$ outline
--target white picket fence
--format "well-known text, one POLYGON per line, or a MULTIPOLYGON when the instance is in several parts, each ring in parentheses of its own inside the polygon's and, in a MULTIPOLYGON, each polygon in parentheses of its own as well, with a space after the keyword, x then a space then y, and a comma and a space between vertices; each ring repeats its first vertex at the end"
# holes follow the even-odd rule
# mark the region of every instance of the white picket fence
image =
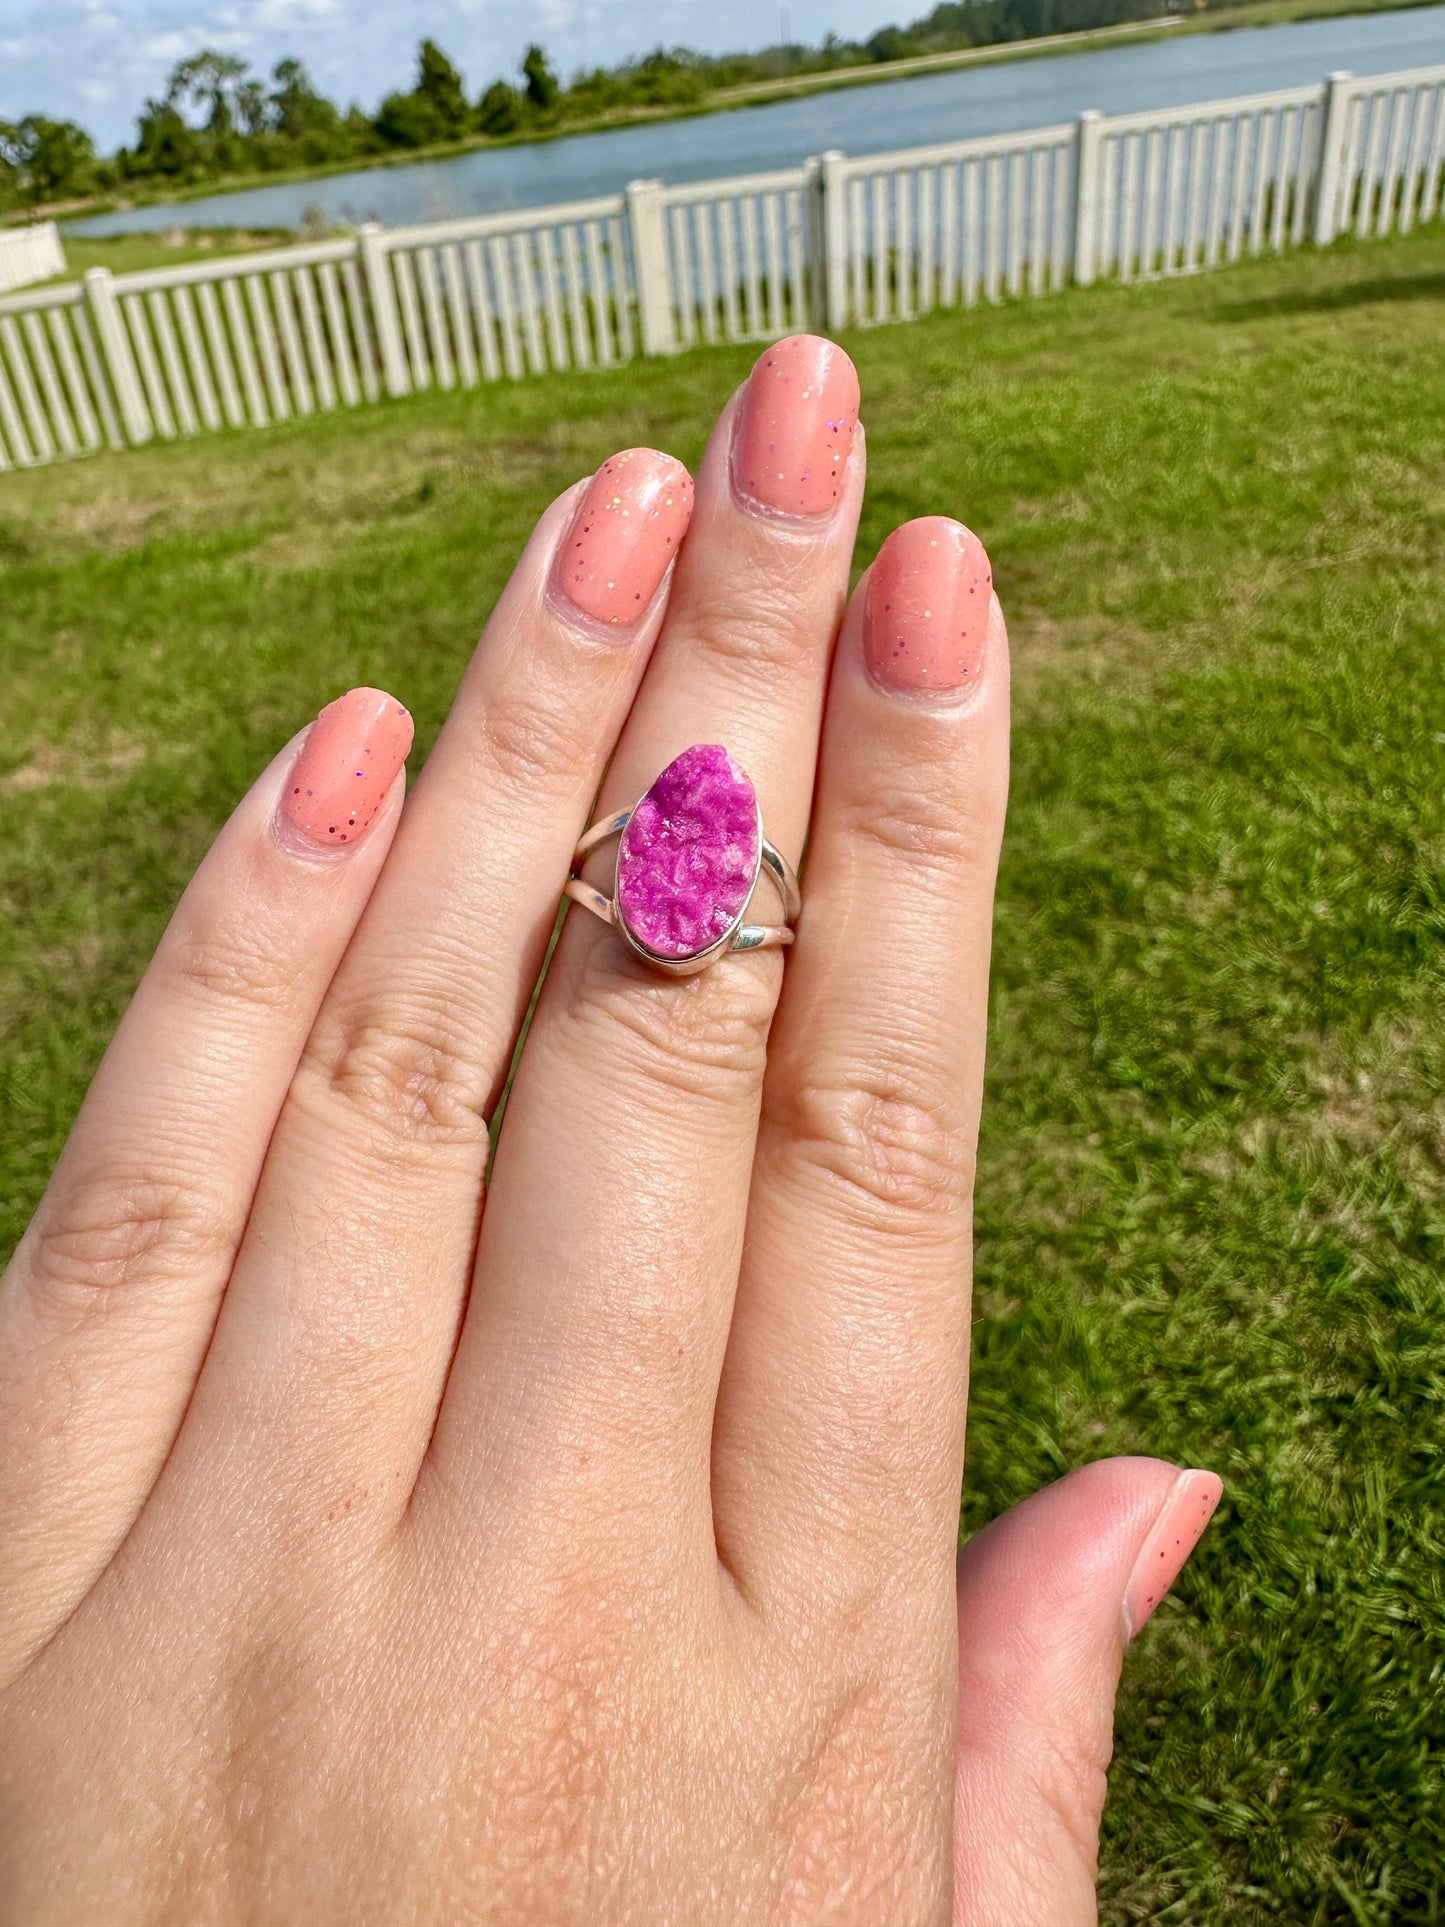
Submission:
POLYGON ((1316 86, 1110 119, 1091 112, 1058 127, 853 159, 831 152, 794 169, 684 186, 636 181, 620 196, 390 231, 368 224, 354 237, 119 277, 95 268, 81 282, 0 298, 0 469, 218 428, 255 425, 426 389, 610 365, 706 342, 760 339, 811 326, 837 329, 1096 281, 1183 273, 1304 242, 1402 232, 1441 213, 1445 149, 1445 65, 1363 80, 1339 74, 1316 86))
POLYGON ((63 274, 67 265, 55 222, 34 222, 20 228, 0 229, 0 295, 63 274))

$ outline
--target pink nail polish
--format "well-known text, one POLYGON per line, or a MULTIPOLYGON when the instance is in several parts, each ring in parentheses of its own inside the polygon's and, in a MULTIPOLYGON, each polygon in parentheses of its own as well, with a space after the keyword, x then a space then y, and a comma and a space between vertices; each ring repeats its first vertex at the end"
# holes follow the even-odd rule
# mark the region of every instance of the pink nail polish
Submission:
POLYGON ((554 580, 561 593, 586 615, 610 625, 632 625, 645 614, 687 530, 693 507, 693 481, 684 466, 666 453, 639 447, 619 453, 604 463, 589 484, 555 562, 554 580))
POLYGON ((308 733, 283 794, 281 814, 290 828, 317 845, 345 845, 359 838, 375 818, 408 754, 414 734, 411 714, 384 691, 363 686, 350 691, 323 708, 308 733))
POLYGON ((738 493, 769 510, 800 516, 817 516, 832 510, 840 496, 858 417, 859 385, 855 368, 845 352, 821 336, 801 335, 783 339, 764 351, 755 364, 745 391, 731 458, 733 484, 738 493))
POLYGON ((1123 1609, 1126 1637, 1131 1638, 1137 1634, 1177 1578, 1206 1527, 1222 1495, 1222 1481, 1212 1472, 1193 1469, 1181 1472, 1170 1491, 1137 1558, 1125 1588, 1123 1609))
POLYGON ((874 678, 885 687, 910 691, 959 689, 979 676, 986 641, 992 586, 990 562, 982 543, 969 529, 947 517, 920 518, 898 528, 884 541, 870 575, 864 630, 865 660, 874 678))

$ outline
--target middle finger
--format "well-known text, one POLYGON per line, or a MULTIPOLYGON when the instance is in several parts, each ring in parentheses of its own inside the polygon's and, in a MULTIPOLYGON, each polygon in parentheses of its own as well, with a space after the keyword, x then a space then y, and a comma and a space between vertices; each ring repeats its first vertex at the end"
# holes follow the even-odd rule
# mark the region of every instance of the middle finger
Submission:
MULTIPOLYGON (((466 1322, 432 1452, 443 1492, 476 1491, 467 1471, 486 1459, 493 1496, 555 1475, 575 1485, 579 1460, 598 1476, 609 1514, 630 1505, 639 1480, 682 1478, 705 1495, 712 1410, 738 1272, 767 1033, 782 974, 777 954, 731 954, 690 978, 660 977, 628 953, 617 933, 575 907, 569 914, 507 1105, 466 1322)), ((678 566, 667 618, 600 798, 599 817, 635 803, 676 755, 695 744, 721 744, 755 784, 766 836, 796 863, 807 824, 825 676, 846 587, 864 480, 856 372, 834 344, 804 335, 768 348, 718 423, 699 474, 693 520, 678 566)), ((749 920, 782 920, 769 883, 763 885, 749 920)))

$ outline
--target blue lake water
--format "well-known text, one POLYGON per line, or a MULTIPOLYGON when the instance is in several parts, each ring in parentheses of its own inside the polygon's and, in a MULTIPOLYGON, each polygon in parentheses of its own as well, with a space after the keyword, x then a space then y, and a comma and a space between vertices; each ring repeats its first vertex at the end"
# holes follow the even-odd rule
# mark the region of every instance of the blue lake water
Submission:
POLYGON ((794 165, 832 146, 854 155, 1054 124, 1088 109, 1124 113, 1309 83, 1339 68, 1367 74, 1445 62, 1445 4, 1402 12, 1210 33, 955 70, 705 116, 476 152, 450 160, 353 172, 105 214, 71 224, 73 232, 96 235, 187 226, 295 227, 306 209, 319 208, 332 224, 373 218, 393 226, 559 202, 617 191, 634 177, 679 182, 794 165))

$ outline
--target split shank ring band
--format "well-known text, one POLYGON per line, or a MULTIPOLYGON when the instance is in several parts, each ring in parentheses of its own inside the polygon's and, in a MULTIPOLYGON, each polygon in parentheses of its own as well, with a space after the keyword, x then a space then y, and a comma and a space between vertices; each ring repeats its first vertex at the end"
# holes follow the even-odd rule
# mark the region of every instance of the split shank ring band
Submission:
POLYGON ((777 948, 791 944, 800 907, 798 883, 791 867, 764 835, 754 784, 720 745, 696 745, 673 759, 638 803, 598 821, 584 834, 575 851, 564 894, 614 927, 632 952, 655 969, 673 976, 693 974, 729 952, 777 948), (608 896, 576 875, 591 852, 613 836, 620 837, 613 894, 608 896), (765 870, 778 889, 787 921, 781 925, 752 925, 743 921, 756 885, 765 870))

